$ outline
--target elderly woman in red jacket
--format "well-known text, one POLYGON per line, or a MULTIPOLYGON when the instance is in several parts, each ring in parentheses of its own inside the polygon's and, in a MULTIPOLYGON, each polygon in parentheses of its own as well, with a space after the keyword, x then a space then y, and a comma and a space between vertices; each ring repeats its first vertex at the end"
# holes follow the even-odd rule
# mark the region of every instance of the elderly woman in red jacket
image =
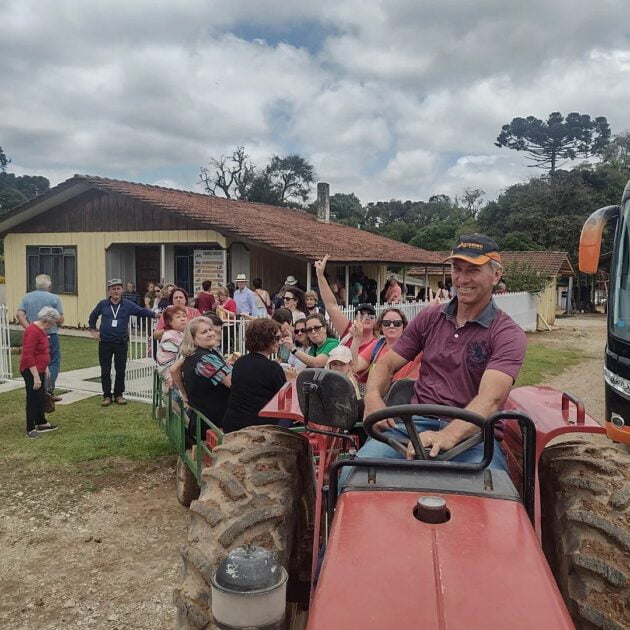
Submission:
POLYGON ((49 423, 45 417, 45 390, 44 383, 50 360, 50 352, 47 331, 59 321, 61 316, 57 310, 51 307, 43 307, 38 314, 38 319, 27 327, 24 332, 19 368, 25 382, 26 394, 26 420, 27 426, 26 435, 30 438, 39 438, 41 433, 56 430, 57 426, 49 423))

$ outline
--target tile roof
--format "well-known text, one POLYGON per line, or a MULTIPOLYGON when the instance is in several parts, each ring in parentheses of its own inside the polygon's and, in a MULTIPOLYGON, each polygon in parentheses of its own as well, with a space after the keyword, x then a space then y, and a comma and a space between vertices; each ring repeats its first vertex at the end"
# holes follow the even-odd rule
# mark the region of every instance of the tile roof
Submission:
MULTIPOLYGON (((522 264, 527 264, 535 270, 550 276, 563 275, 573 275, 575 271, 568 257, 568 252, 555 251, 537 250, 535 251, 501 251, 501 258, 504 266, 514 262, 522 264)), ((424 268, 417 268, 415 267, 408 270, 409 275, 413 275, 424 276, 424 268)), ((435 252, 442 261, 450 255, 451 251, 443 251, 439 252, 435 252)))
POLYGON ((160 208, 212 229, 240 237, 286 253, 313 260, 329 252, 332 262, 378 262, 400 264, 423 264, 436 265, 441 263, 438 254, 409 245, 369 232, 335 223, 322 223, 309 213, 292 209, 263 204, 233 200, 180 190, 85 175, 76 175, 59 186, 66 186, 81 182, 102 191, 116 193, 160 208))

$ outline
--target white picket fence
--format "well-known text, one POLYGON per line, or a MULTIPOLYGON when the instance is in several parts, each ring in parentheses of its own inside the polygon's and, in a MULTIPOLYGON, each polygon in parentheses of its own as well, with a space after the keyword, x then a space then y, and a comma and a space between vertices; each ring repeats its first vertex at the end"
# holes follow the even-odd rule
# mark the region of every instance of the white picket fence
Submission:
POLYGON ((11 355, 9 317, 8 308, 4 305, 0 305, 0 382, 12 380, 11 355))
MULTIPOLYGON (((152 396, 155 344, 153 340, 153 331, 156 324, 156 320, 132 318, 130 324, 128 357, 126 375, 126 396, 131 399, 147 402, 152 401, 152 396)), ((526 292, 494 295, 497 305, 506 312, 526 331, 536 331, 536 317, 537 298, 526 292)), ((0 381, 12 380, 8 308, 4 305, 0 305, 0 381)), ((246 320, 238 320, 228 324, 224 324, 221 348, 222 354, 229 355, 235 352, 246 354, 244 339, 246 324, 246 320)), ((421 311, 429 306, 431 302, 407 302, 409 303, 376 305, 377 316, 385 310, 392 307, 399 308, 410 321, 421 311)), ((354 307, 342 310, 349 319, 354 318, 354 307)))

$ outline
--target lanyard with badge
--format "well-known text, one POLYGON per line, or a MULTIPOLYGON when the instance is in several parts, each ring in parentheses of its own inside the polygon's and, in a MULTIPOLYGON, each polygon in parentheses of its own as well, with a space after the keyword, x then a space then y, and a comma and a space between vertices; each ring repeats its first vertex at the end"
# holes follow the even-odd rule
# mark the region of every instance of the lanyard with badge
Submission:
POLYGON ((116 327, 118 326, 118 322, 117 318, 121 305, 121 303, 118 304, 118 307, 115 312, 110 302, 110 308, 112 312, 113 318, 112 323, 112 327, 116 327))

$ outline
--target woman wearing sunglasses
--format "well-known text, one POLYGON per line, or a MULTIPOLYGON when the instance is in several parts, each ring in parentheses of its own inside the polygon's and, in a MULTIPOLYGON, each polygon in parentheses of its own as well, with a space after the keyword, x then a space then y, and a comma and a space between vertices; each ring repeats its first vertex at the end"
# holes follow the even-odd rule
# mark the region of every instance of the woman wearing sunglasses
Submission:
MULTIPOLYGON (((383 335, 372 348, 360 350, 360 345, 362 337, 362 325, 355 322, 352 329, 353 337, 351 348, 353 357, 353 366, 355 373, 368 374, 371 367, 386 355, 389 350, 402 335, 408 323, 407 319, 403 312, 395 307, 382 312, 376 322, 376 329, 383 335)), ((421 356, 420 353, 413 361, 405 365, 394 375, 393 380, 409 378, 418 379, 421 356)))
POLYGON ((286 290, 283 297, 283 307, 291 311, 294 323, 303 318, 306 317, 307 311, 304 294, 302 290, 296 287, 292 287, 286 290))
POLYGON ((339 341, 334 337, 334 333, 327 323, 323 314, 317 313, 307 317, 304 329, 308 342, 308 350, 304 351, 296 346, 293 341, 287 340, 284 341, 285 345, 290 348, 290 352, 298 359, 308 367, 317 368, 325 367, 331 350, 339 345, 339 341))

